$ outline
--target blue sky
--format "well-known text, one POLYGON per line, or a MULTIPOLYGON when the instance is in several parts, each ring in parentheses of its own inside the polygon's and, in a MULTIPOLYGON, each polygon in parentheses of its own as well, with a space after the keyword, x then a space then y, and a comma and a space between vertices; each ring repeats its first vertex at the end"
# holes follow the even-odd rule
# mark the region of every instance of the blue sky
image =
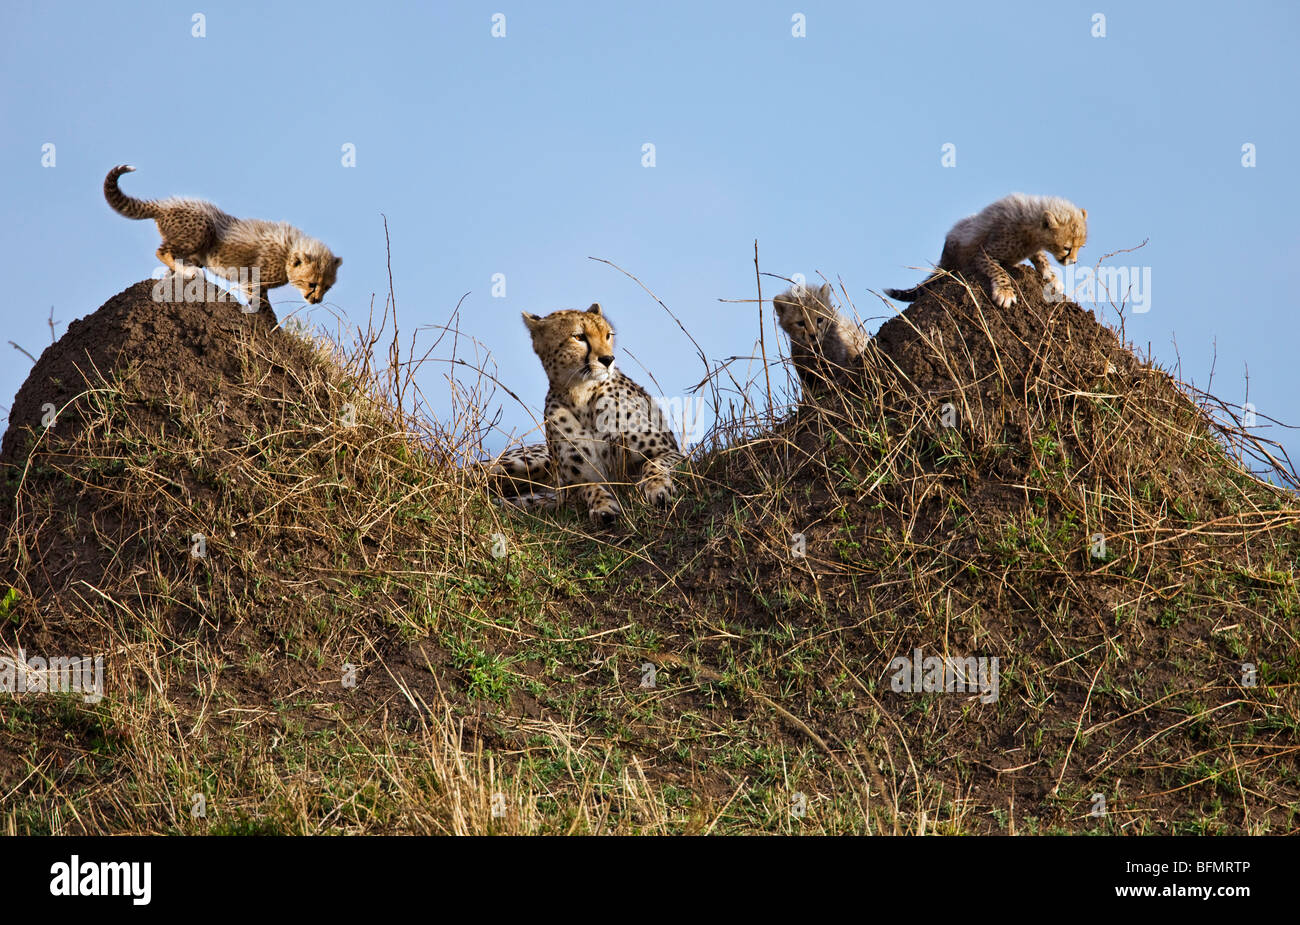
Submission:
MULTIPOLYGON (((397 305, 404 330, 445 321, 464 294, 460 330, 489 349, 504 383, 539 408, 546 383, 518 314, 602 304, 616 322, 623 369, 677 397, 705 374, 688 338, 634 282, 591 256, 609 259, 637 276, 671 308, 713 361, 751 352, 758 333, 756 307, 719 301, 754 298, 754 240, 765 272, 841 278, 873 332, 888 310, 867 291, 914 283, 954 221, 1011 191, 1065 195, 1090 211, 1090 238, 1081 262, 1149 240, 1144 249, 1111 262, 1150 269, 1149 311, 1128 317, 1128 336, 1170 366, 1181 352, 1183 377, 1205 387, 1217 345, 1214 393, 1235 404, 1250 399, 1260 413, 1300 425, 1296 354, 1300 189, 1297 177, 1300 7, 1287 3, 671 3, 187 3, 61 4, 6 1, 0 12, 0 188, 7 220, 0 225, 0 268, 7 282, 2 335, 36 353, 49 343, 48 310, 64 328, 155 268, 156 228, 112 214, 99 191, 105 171, 118 162, 138 167, 122 184, 133 196, 200 195, 236 215, 294 222, 345 258, 328 305, 359 324, 388 290, 382 214, 388 217, 397 305), (791 36, 794 13, 806 17, 806 38, 791 36), (356 167, 341 166, 343 144, 355 145, 356 167), (1242 145, 1255 145, 1256 167, 1242 167, 1242 145), (505 38, 490 35, 496 12, 505 14, 505 38), (655 144, 655 167, 642 167, 643 144, 655 144), (956 167, 942 167, 943 145, 955 145, 956 167), (505 274, 506 298, 491 296, 496 273, 505 274), (55 144, 55 167, 42 167, 44 144, 55 144), (192 36, 194 12, 203 13, 206 37, 192 36), (1096 12, 1105 15, 1105 38, 1093 37, 1096 12)), ((27 358, 1 343, 0 404, 7 406, 30 368, 27 358)), ((437 415, 447 412, 446 364, 430 364, 420 382, 437 415)), ((503 395, 505 426, 531 428, 531 415, 503 395)), ((302 303, 288 287, 271 293, 281 319, 302 303)), ((1300 437, 1271 429, 1300 458, 1300 437)))

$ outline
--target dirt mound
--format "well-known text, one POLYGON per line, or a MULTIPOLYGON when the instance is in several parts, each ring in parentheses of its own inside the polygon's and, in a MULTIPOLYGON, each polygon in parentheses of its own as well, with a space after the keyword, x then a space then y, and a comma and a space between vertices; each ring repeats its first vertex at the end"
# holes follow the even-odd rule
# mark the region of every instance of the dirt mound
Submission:
POLYGON ((677 579, 691 607, 726 599, 732 604, 710 626, 788 627, 807 669, 804 694, 782 702, 796 716, 818 715, 843 742, 891 738, 872 718, 876 709, 891 717, 921 771, 912 781, 932 786, 948 765, 966 768, 947 778, 952 789, 994 817, 1024 806, 1037 825, 1073 831, 1096 791, 1123 802, 1125 819, 1160 818, 1165 832, 1213 817, 1212 831, 1225 830, 1214 782, 1236 754, 1278 755, 1277 763, 1256 782, 1270 794, 1225 825, 1288 824, 1269 808, 1296 801, 1295 766, 1271 717, 1274 697, 1296 674, 1293 643, 1297 630, 1294 582, 1279 576, 1300 547, 1293 495, 1258 480, 1228 455, 1222 429, 1169 375, 1136 356, 1086 308, 1045 298, 1030 267, 1013 270, 1021 300, 1009 310, 995 306, 984 289, 953 279, 940 281, 880 330, 836 401, 808 403, 773 433, 703 462, 700 481, 713 487, 707 521, 728 523, 713 540, 692 551, 691 570, 677 579), (892 661, 919 649, 928 656, 997 659, 1020 699, 985 711, 952 694, 897 694, 892 661), (821 714, 824 691, 843 690, 847 680, 872 707, 821 714), (1269 663, 1273 694, 1262 695, 1251 670, 1269 663))
POLYGON ((1146 485, 1144 505, 1177 504, 1208 517, 1235 507, 1239 493, 1205 474, 1223 460, 1228 434, 1179 383, 1152 363, 1140 360, 1094 313, 1069 300, 1047 298, 1033 268, 1019 265, 1010 271, 1019 299, 1009 310, 996 306, 980 284, 949 276, 927 286, 918 299, 880 328, 866 352, 864 368, 843 374, 839 394, 806 406, 786 424, 784 432, 811 470, 823 469, 826 434, 842 430, 839 447, 863 466, 874 467, 872 441, 860 438, 883 427, 896 436, 906 435, 909 450, 901 454, 930 472, 961 470, 976 496, 987 494, 998 504, 1028 501, 1026 493, 1002 490, 1023 483, 1044 453, 1056 454, 1078 469, 1073 476, 1092 490, 1127 495, 1137 481, 1146 485))
MULTIPOLYGON (((141 390, 160 397, 187 393, 209 399, 240 374, 238 350, 232 347, 256 337, 289 347, 290 341, 278 330, 270 330, 263 315, 243 313, 236 302, 175 301, 155 296, 157 281, 140 281, 110 299, 97 311, 71 323, 63 336, 43 352, 15 398, 0 453, 0 468, 21 463, 36 434, 45 429, 42 422, 51 404, 55 410, 64 409, 76 398, 122 368, 129 369, 141 390)), ((67 439, 78 417, 74 414, 54 420, 53 433, 67 439)), ((163 287, 158 294, 169 297, 172 287, 163 287)))
POLYGON ((903 313, 885 323, 875 335, 875 345, 922 395, 959 401, 966 412, 992 423, 1016 423, 1015 403, 1023 406, 1025 396, 1045 383, 1066 389, 1079 382, 1095 382, 1105 377, 1130 378, 1141 372, 1141 363, 1122 345, 1113 331, 1099 323, 1093 313, 1068 300, 1048 301, 1034 286, 1038 278, 1028 266, 1011 271, 1020 294, 1018 304, 1006 310, 993 305, 984 292, 975 285, 951 278, 932 283, 903 313))
POLYGON ((1092 312, 1071 301, 1047 299, 1033 269, 1022 265, 1011 270, 1020 301, 1008 310, 996 307, 981 286, 950 277, 933 284, 904 313, 883 325, 875 339, 877 362, 888 364, 904 381, 894 384, 907 401, 937 408, 940 428, 927 431, 951 448, 959 445, 992 463, 983 470, 1022 479, 1032 467, 1036 446, 1073 460, 1079 478, 1096 490, 1128 494, 1136 481, 1150 482, 1146 503, 1197 506, 1202 517, 1224 512, 1235 503, 1218 481, 1206 479, 1207 467, 1223 457, 1224 431, 1165 371, 1139 359, 1092 312), (1001 460, 988 455, 1000 449, 1001 460))
MULTIPOLYGON (((12 535, 21 560, 39 550, 40 567, 30 572, 25 590, 36 597, 86 585, 104 590, 110 573, 146 570, 159 551, 142 538, 157 537, 156 527, 145 525, 155 512, 145 503, 134 509, 120 503, 126 496, 100 493, 101 504, 88 505, 84 487, 104 488, 115 478, 151 465, 145 454, 132 454, 136 434, 153 443, 172 444, 177 455, 193 444, 178 422, 189 414, 201 417, 206 440, 239 456, 252 435, 280 423, 285 405, 302 400, 302 370, 312 368, 311 350, 301 341, 268 324, 266 315, 244 313, 235 301, 177 301, 158 297, 155 281, 144 280, 119 293, 92 314, 71 323, 65 335, 43 352, 16 397, 0 450, 0 483, 13 492, 21 482, 31 499, 44 498, 68 520, 62 539, 52 536, 49 523, 28 523, 12 535), (265 360, 254 396, 245 386, 251 355, 265 360), (34 446, 41 449, 37 465, 26 464, 34 446), (130 427, 114 427, 115 417, 130 427)), ((187 466, 181 472, 154 473, 159 482, 188 501, 214 503, 222 492, 187 466)), ((0 531, 6 531, 14 517, 23 525, 25 510, 0 504, 0 531)), ((175 536, 175 552, 185 552, 185 537, 175 536)))

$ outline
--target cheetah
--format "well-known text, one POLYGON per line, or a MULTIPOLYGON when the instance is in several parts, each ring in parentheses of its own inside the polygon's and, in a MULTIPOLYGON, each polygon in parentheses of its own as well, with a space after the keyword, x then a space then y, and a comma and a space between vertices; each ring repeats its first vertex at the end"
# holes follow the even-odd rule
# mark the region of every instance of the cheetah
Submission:
POLYGON ((141 200, 125 195, 118 186, 119 176, 136 169, 125 164, 111 168, 104 182, 104 195, 112 209, 127 218, 155 220, 163 240, 155 254, 168 268, 184 276, 192 276, 200 266, 239 285, 249 300, 251 311, 263 306, 269 311, 268 290, 292 283, 310 303, 320 303, 335 281, 341 261, 324 244, 286 223, 234 218, 211 203, 197 199, 173 197, 161 200, 141 200))
POLYGON ((833 378, 853 368, 860 363, 869 338, 863 330, 835 310, 832 303, 832 286, 827 283, 815 290, 799 284, 774 298, 773 305, 778 321, 790 338, 792 360, 806 397, 822 392, 833 378))
POLYGON ((885 289, 886 295, 901 301, 915 301, 926 284, 943 275, 942 271, 956 271, 966 275, 978 273, 990 279, 993 302, 1006 309, 1016 304, 1016 296, 1006 269, 1028 258, 1037 271, 1042 282, 1058 296, 1064 292, 1062 283, 1051 267, 1044 251, 1050 252, 1063 266, 1076 263, 1078 251, 1087 243, 1087 211, 1060 197, 1044 197, 1014 193, 991 204, 980 212, 959 220, 948 233, 937 270, 921 283, 907 290, 885 289))
POLYGON ((526 312, 522 315, 550 383, 545 403, 546 445, 526 445, 506 452, 485 466, 489 477, 512 486, 505 500, 522 507, 559 505, 572 493, 584 503, 592 521, 605 526, 614 523, 623 512, 609 483, 634 479, 643 497, 652 504, 665 507, 675 495, 672 471, 683 459, 676 439, 657 406, 645 390, 615 367, 613 329, 598 302, 584 310, 559 310, 543 317, 526 312))

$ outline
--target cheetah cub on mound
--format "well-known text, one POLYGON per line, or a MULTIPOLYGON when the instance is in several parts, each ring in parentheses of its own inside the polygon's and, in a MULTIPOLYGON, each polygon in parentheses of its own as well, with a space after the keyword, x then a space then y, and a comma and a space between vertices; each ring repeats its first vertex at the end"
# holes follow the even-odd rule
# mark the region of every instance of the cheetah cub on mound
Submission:
POLYGON ((130 219, 155 219, 163 241, 156 254, 169 269, 189 276, 201 266, 238 285, 248 297, 251 308, 268 307, 267 290, 292 283, 309 303, 319 303, 334 283, 341 258, 333 255, 327 246, 287 223, 235 218, 207 201, 176 197, 160 200, 141 200, 125 195, 118 186, 119 176, 136 168, 123 165, 112 168, 104 181, 104 194, 112 209, 130 219), (177 259, 190 266, 183 269, 176 267, 177 259))
POLYGON ((585 311, 561 310, 542 317, 525 312, 522 316, 550 382, 545 405, 546 446, 524 446, 504 453, 486 466, 489 477, 515 485, 533 487, 506 500, 523 507, 559 504, 571 492, 584 502, 592 521, 609 524, 622 512, 609 482, 634 480, 643 496, 652 503, 666 506, 675 494, 671 470, 684 459, 666 420, 646 391, 614 367, 613 330, 597 302, 585 311), (557 490, 536 490, 543 485, 557 490))
POLYGON ((860 362, 869 338, 866 332, 835 310, 832 304, 832 287, 827 283, 816 289, 796 285, 773 299, 773 306, 779 323, 791 340, 791 358, 806 396, 823 391, 835 374, 847 372, 860 362))
POLYGON ((1060 197, 1033 196, 1015 193, 993 203, 978 213, 958 221, 947 235, 937 271, 921 283, 907 290, 885 289, 886 295, 902 301, 915 301, 925 285, 942 275, 940 271, 956 271, 968 276, 978 273, 990 279, 993 301, 1005 309, 1015 304, 1016 296, 1006 269, 1028 258, 1044 283, 1057 295, 1064 293, 1062 283, 1050 266, 1044 251, 1049 252, 1063 265, 1075 264, 1078 252, 1087 242, 1087 211, 1060 197))

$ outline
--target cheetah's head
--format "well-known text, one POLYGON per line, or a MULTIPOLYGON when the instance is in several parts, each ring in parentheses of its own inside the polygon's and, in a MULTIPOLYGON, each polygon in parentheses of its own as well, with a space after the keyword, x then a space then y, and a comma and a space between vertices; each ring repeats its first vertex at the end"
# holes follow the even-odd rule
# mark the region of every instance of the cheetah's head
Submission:
POLYGON ((556 311, 544 317, 525 312, 522 317, 531 334, 534 349, 543 364, 552 387, 566 390, 584 381, 603 382, 610 378, 614 370, 613 344, 614 332, 598 303, 593 303, 587 311, 571 310, 556 311))
POLYGON ((315 304, 322 301, 327 291, 334 285, 341 258, 333 255, 324 245, 317 241, 308 241, 290 251, 286 261, 286 272, 290 283, 298 289, 309 303, 315 304))
POLYGON ((1043 231, 1046 238, 1046 247, 1062 265, 1076 264, 1078 251, 1086 244, 1087 234, 1087 210, 1070 207, 1065 209, 1045 211, 1043 219, 1043 231))
POLYGON ((833 323, 832 290, 830 284, 823 284, 820 288, 814 289, 798 285, 773 298, 773 305, 779 323, 789 336, 792 343, 809 349, 821 343, 828 327, 833 323))

